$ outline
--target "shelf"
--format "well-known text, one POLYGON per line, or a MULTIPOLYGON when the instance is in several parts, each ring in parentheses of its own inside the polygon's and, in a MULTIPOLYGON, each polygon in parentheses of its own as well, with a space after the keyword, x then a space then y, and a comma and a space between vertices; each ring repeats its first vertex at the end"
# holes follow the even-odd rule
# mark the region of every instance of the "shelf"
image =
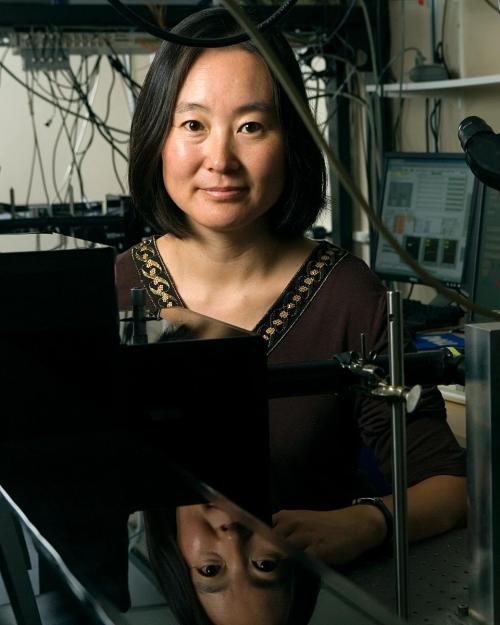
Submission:
MULTIPOLYGON (((456 97, 462 95, 464 91, 473 88, 500 86, 500 74, 475 77, 422 82, 407 82, 402 84, 401 94, 405 97, 415 97, 419 96, 434 97, 456 97)), ((380 94, 382 90, 385 97, 398 98, 400 94, 400 83, 392 83, 380 86, 374 85, 367 85, 367 93, 374 93, 377 91, 380 94)))

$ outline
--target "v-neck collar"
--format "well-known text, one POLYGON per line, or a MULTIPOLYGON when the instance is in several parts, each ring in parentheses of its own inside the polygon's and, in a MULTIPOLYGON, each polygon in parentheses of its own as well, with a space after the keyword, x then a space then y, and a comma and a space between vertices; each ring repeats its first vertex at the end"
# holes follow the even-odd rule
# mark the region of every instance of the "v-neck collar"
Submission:
MULTIPOLYGON (((320 241, 312 251, 277 299, 257 324, 253 331, 261 335, 266 342, 268 354, 276 347, 305 311, 335 266, 346 256, 347 252, 326 241, 320 241)), ((162 308, 180 307, 188 308, 179 293, 158 249, 155 237, 150 237, 132 247, 131 253, 141 281, 148 295, 153 310, 157 313, 162 308)))

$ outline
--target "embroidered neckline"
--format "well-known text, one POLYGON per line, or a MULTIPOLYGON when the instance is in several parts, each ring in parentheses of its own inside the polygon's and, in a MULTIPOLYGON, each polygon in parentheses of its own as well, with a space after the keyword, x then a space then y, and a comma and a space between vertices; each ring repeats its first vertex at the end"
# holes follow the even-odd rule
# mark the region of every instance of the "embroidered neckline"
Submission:
MULTIPOLYGON (((260 334, 266 342, 268 354, 277 346, 306 309, 334 267, 346 256, 347 252, 326 241, 322 241, 315 247, 276 301, 254 328, 254 332, 260 334)), ((152 305, 157 314, 161 308, 182 307, 187 308, 176 288, 171 276, 160 254, 153 236, 131 247, 131 253, 141 281, 147 292, 152 305)))
POLYGON ((156 245, 155 237, 151 237, 142 241, 131 248, 131 253, 137 270, 142 283, 156 312, 163 308, 170 308, 176 306, 186 307, 180 296, 166 267, 156 245))
POLYGON ((277 300, 256 327, 254 331, 261 335, 267 343, 267 355, 276 347, 305 311, 335 266, 346 256, 347 252, 326 241, 322 241, 316 246, 277 300))

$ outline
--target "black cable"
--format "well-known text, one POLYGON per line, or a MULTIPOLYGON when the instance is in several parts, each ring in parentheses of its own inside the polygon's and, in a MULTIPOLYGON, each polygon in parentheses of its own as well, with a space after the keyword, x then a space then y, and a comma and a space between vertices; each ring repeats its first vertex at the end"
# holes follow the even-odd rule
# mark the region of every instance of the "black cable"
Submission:
MULTIPOLYGON (((78 152, 73 149, 72 136, 76 133, 77 127, 78 119, 74 119, 71 131, 67 130, 66 121, 69 114, 59 110, 61 118, 61 126, 56 136, 54 143, 52 155, 52 178, 55 191, 58 200, 62 203, 64 201, 60 194, 56 178, 56 159, 59 142, 64 129, 71 152, 73 163, 76 169, 80 188, 81 196, 85 198, 85 193, 81 171, 81 167, 82 159, 77 160, 78 152)), ((56 98, 55 87, 61 93, 64 86, 55 79, 51 79, 50 75, 46 72, 46 76, 49 80, 49 85, 54 99, 56 98)), ((87 65, 82 59, 76 75, 79 77, 84 69, 87 65)), ((99 67, 99 62, 96 62, 90 76, 94 75, 99 67)), ((73 101, 78 104, 78 111, 83 105, 79 97, 73 101)), ((91 124, 92 134, 93 132, 93 125, 91 124)))
MULTIPOLYGON (((34 138, 34 148, 38 159, 43 189, 46 196, 47 204, 50 204, 50 200, 47 186, 46 182, 44 166, 39 144, 34 112, 34 103, 32 94, 28 94, 28 98, 30 115, 31 119, 34 138)), ((28 204, 28 199, 25 203, 28 204)))
POLYGON ((405 100, 406 99, 402 98, 398 107, 398 111, 396 119, 394 124, 393 133, 395 137, 398 133, 398 144, 397 146, 400 151, 401 148, 402 139, 401 141, 400 129, 402 128, 402 116, 403 118, 405 100))
MULTIPOLYGON (((80 194, 81 198, 85 198, 85 193, 83 179, 79 163, 77 162, 76 155, 72 142, 72 135, 75 129, 76 125, 75 125, 70 133, 66 124, 66 120, 67 114, 65 115, 60 111, 62 125, 61 126, 67 138, 71 154, 72 162, 76 170, 80 189, 80 194)), ((53 176, 55 179, 55 157, 56 149, 60 134, 58 133, 57 141, 54 146, 53 155, 53 176)), ((56 186, 55 186, 58 199, 62 199, 56 186)), ((55 92, 53 92, 54 98, 55 96, 55 92)), ((53 89, 52 85, 49 86, 53 89)))
POLYGON ((28 205, 31 192, 35 168, 36 160, 36 151, 34 148, 33 151, 30 168, 30 172, 28 180, 28 184, 27 191, 26 200, 25 204, 28 205))
POLYGON ((115 144, 114 139, 110 134, 108 128, 95 113, 89 102, 86 94, 85 94, 71 68, 69 68, 69 74, 71 77, 76 90, 79 94, 86 109, 91 122, 95 125, 97 130, 108 144, 126 161, 128 161, 127 157, 115 144))
POLYGON ((112 94, 116 80, 116 72, 112 70, 111 75, 111 83, 108 92, 106 100, 106 104, 105 115, 103 116, 103 120, 107 125, 107 121, 108 121, 111 108, 111 100, 112 94))
POLYGON ((498 13, 500 13, 500 9, 491 2, 488 0, 484 0, 484 1, 487 5, 498 13))
MULTIPOLYGON (((111 133, 116 131, 113 127, 109 126, 92 110, 95 117, 95 121, 94 122, 90 115, 88 118, 83 118, 92 123, 101 124, 105 128, 108 135, 113 142, 119 144, 129 144, 129 137, 122 140, 111 136, 111 133)), ((73 89, 79 93, 79 101, 84 103, 86 98, 88 103, 87 94, 83 94, 84 96, 83 101, 79 91, 83 92, 82 83, 80 83, 77 76, 76 86, 72 76, 73 72, 68 70, 68 77, 63 73, 63 77, 71 84, 73 89)), ((103 56, 100 56, 99 55, 98 60, 99 66, 103 56)))
POLYGON ((3 63, 7 55, 10 50, 11 49, 7 46, 5 51, 2 56, 0 63, 0 86, 1 84, 1 72, 3 65, 3 63))
POLYGON ((117 168, 115 150, 111 150, 111 160, 114 173, 122 194, 125 195, 125 189, 122 182, 117 168))
POLYGON ((140 87, 139 89, 138 84, 134 81, 120 62, 118 66, 116 62, 118 60, 114 58, 107 54, 107 58, 111 68, 113 77, 118 74, 123 81, 126 89, 128 89, 132 95, 134 102, 136 102, 140 92, 140 87), (120 70, 120 64, 121 66, 123 71, 120 70))
MULTIPOLYGON (((41 94, 28 85, 16 76, 4 63, 0 61, 0 68, 4 71, 13 79, 21 85, 28 91, 32 93, 41 99, 61 110, 67 112, 76 117, 88 121, 92 121, 90 118, 83 115, 80 115, 74 112, 69 109, 62 107, 57 103, 41 94)), ((128 136, 130 133, 124 130, 109 126, 107 126, 107 130, 128 136)))
POLYGON ((442 63, 445 69, 448 77, 450 74, 447 63, 445 57, 444 46, 446 30, 446 22, 448 6, 448 0, 444 0, 443 12, 441 24, 441 37, 438 43, 434 52, 434 56, 437 57, 437 62, 442 63))
MULTIPOLYGON (((52 93, 44 87, 36 75, 33 80, 36 84, 38 89, 42 92, 51 97, 54 97, 52 93)), ((68 104, 72 104, 79 101, 79 98, 71 98, 64 96, 61 91, 59 100, 62 100, 68 104)), ((45 76, 47 76, 49 72, 44 72, 45 76)), ((53 80, 50 77, 49 80, 53 80)))
POLYGON ((323 44, 324 45, 330 42, 337 34, 342 28, 349 18, 358 0, 352 0, 344 15, 339 22, 332 33, 330 33, 324 41, 323 44))
POLYGON ((337 33, 336 38, 341 42, 344 47, 344 49, 349 50, 353 56, 354 57, 355 57, 357 53, 353 46, 344 39, 341 35, 337 33))
POLYGON ((430 152, 429 127, 429 122, 430 124, 429 115, 429 98, 425 97, 425 138, 426 152, 430 152))
POLYGON ((108 143, 112 149, 111 156, 112 165, 114 173, 120 187, 121 192, 125 195, 125 190, 118 172, 116 162, 116 152, 126 161, 128 161, 127 157, 115 144, 114 139, 108 131, 106 125, 102 122, 101 118, 96 115, 89 101, 87 96, 70 67, 69 73, 75 87, 76 91, 80 94, 82 101, 88 112, 92 123, 100 134, 108 143))
MULTIPOLYGON (((239 35, 214 39, 212 38, 193 38, 187 37, 159 28, 133 11, 119 0, 107 0, 124 18, 139 28, 160 39, 177 44, 191 47, 214 48, 228 46, 248 41, 250 37, 246 32, 239 35)), ((288 13, 297 0, 286 0, 271 16, 256 26, 259 30, 263 31, 279 20, 283 16, 288 13)))
POLYGON ((106 40, 106 44, 111 51, 113 56, 107 55, 108 60, 113 68, 117 71, 129 82, 131 90, 135 88, 140 91, 142 86, 134 80, 128 71, 119 58, 118 54, 116 52, 113 48, 108 40, 106 40))
POLYGON ((90 126, 90 134, 88 142, 84 149, 76 153, 78 157, 79 156, 80 156, 79 165, 80 169, 82 167, 83 161, 87 155, 94 140, 95 136, 95 127, 92 123, 90 126))
POLYGON ((434 140, 434 150, 436 153, 439 152, 439 139, 441 116, 441 99, 437 99, 434 105, 429 117, 431 130, 434 140))

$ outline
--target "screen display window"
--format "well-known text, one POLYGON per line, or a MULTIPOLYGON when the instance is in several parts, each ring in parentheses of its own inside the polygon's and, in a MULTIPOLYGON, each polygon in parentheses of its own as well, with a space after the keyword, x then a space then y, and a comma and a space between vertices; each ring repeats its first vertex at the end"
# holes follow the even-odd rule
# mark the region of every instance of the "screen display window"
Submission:
MULTIPOLYGON (((381 206, 381 216, 384 223, 408 253, 430 273, 450 287, 461 287, 470 228, 471 209, 475 190, 475 178, 460 154, 425 154, 399 154, 387 155, 381 206)), ((383 237, 378 236, 374 260, 374 270, 382 278, 403 281, 420 281, 417 276, 383 237)))

